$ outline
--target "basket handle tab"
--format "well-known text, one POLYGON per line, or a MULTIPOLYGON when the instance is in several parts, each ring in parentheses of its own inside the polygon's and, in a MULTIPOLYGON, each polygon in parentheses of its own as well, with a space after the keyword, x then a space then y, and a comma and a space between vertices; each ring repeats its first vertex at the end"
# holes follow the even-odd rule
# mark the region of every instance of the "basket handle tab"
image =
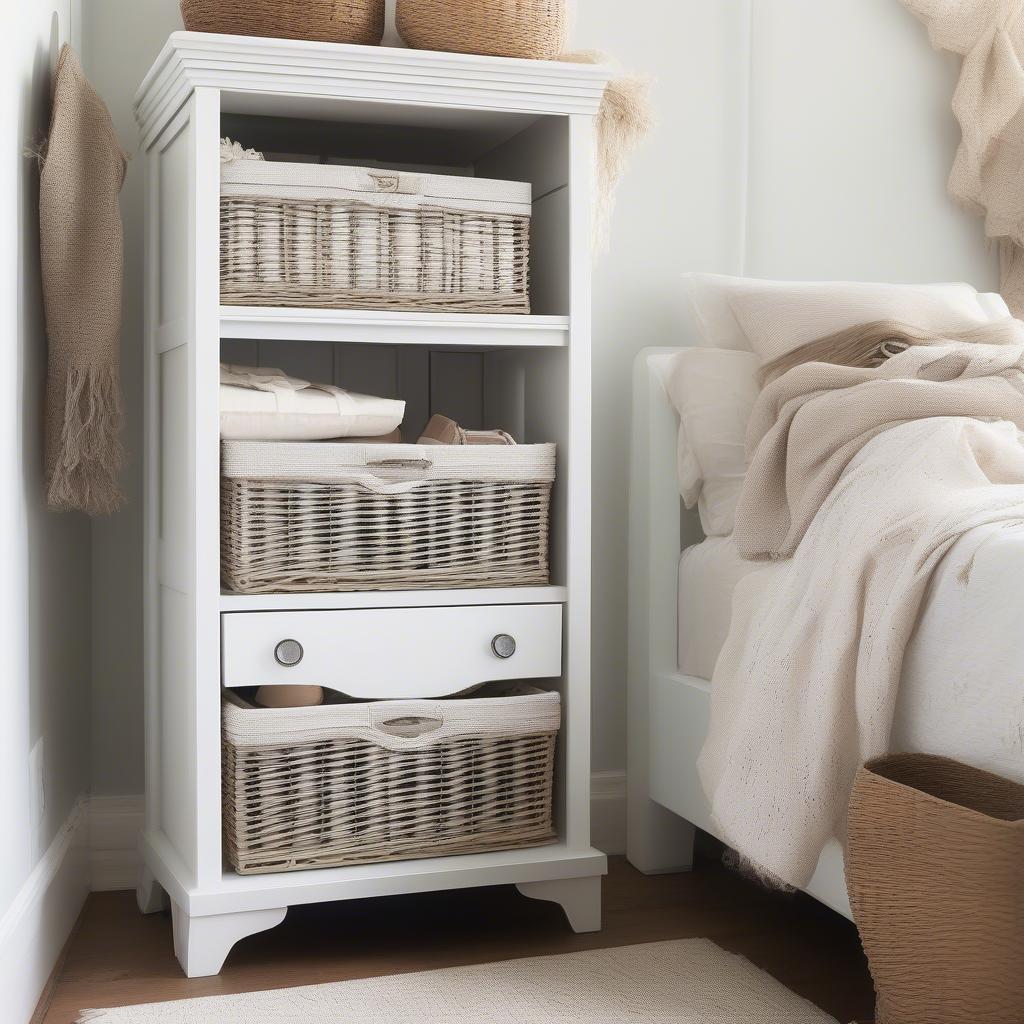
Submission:
POLYGON ((395 700, 372 705, 368 710, 368 725, 373 729, 394 737, 413 739, 439 730, 447 723, 443 704, 437 701, 395 700))

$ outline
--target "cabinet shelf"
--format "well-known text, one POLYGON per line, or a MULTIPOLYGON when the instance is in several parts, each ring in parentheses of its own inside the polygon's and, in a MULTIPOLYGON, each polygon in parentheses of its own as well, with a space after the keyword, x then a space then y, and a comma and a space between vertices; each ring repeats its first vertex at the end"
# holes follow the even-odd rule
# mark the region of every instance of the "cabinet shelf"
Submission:
POLYGON ((567 588, 560 586, 430 590, 341 592, 329 593, 292 593, 247 595, 222 590, 219 609, 223 612, 291 611, 381 608, 440 607, 485 605, 536 604, 564 603, 567 599, 567 588))
POLYGON ((567 316, 405 312, 276 307, 220 306, 220 335, 222 339, 317 341, 444 347, 498 348, 521 347, 565 347, 568 343, 570 322, 567 316))

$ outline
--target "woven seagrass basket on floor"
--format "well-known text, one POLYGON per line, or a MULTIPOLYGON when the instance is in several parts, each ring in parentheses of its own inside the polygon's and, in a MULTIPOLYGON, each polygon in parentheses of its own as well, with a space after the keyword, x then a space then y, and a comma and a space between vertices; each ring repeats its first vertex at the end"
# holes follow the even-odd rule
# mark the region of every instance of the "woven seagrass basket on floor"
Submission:
POLYGON ((566 46, 567 20, 565 0, 398 0, 396 14, 397 29, 403 40, 412 48, 544 60, 550 60, 564 52, 566 46))
POLYGON ((555 840, 552 811, 555 748, 560 725, 560 695, 520 683, 489 683, 469 697, 435 700, 358 702, 292 709, 258 709, 230 691, 223 702, 224 838, 228 859, 240 875, 548 845, 555 840))
POLYGON ((385 6, 384 0, 266 0, 181 0, 180 6, 185 28, 191 31, 362 44, 379 44, 383 35, 385 6))
POLYGON ((1024 786, 946 758, 920 754, 897 754, 867 762, 857 776, 849 808, 846 876, 852 910, 872 972, 878 998, 877 1024, 1022 1024, 1024 1020, 1024 786))

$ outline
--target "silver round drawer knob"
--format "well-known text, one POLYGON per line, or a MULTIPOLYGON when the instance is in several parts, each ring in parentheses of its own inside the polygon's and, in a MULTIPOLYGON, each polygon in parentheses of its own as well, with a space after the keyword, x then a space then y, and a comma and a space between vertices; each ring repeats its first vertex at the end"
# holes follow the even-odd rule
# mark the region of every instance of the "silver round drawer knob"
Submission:
POLYGON ((302 645, 297 641, 293 639, 286 639, 279 642, 274 649, 274 656, 276 661, 283 666, 290 667, 298 664, 302 660, 304 653, 302 645))
POLYGON ((491 649, 495 656, 502 659, 507 659, 512 657, 516 650, 516 640, 510 635, 502 633, 495 636, 491 642, 491 649))

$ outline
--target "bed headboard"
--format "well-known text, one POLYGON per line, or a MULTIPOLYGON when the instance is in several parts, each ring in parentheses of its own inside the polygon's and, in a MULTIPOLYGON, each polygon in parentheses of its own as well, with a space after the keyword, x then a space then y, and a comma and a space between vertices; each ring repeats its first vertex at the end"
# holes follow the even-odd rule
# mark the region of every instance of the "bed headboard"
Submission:
MULTIPOLYGON (((641 635, 645 635, 650 671, 675 671, 677 664, 677 573, 681 549, 703 538, 698 516, 684 508, 679 494, 676 466, 678 418, 662 382, 662 369, 677 348, 651 348, 643 350, 634 362, 630 478, 629 531, 629 588, 630 644, 639 643, 641 635)), ((630 649, 630 662, 642 654, 630 649)))

